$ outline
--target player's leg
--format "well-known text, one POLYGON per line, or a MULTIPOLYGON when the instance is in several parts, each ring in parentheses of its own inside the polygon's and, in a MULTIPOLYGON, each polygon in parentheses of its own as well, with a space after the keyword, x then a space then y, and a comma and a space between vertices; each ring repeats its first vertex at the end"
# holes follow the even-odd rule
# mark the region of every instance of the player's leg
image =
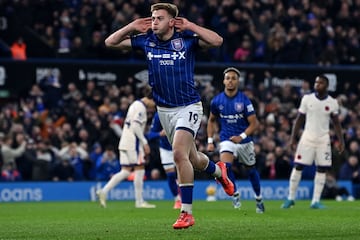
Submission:
POLYGON ((234 186, 234 194, 232 195, 234 208, 239 209, 241 206, 240 198, 240 194, 237 190, 235 175, 232 170, 231 168, 236 154, 236 144, 230 141, 224 141, 220 143, 220 161, 224 162, 227 166, 229 170, 228 171, 228 178, 233 182, 234 186))
POLYGON ((169 188, 174 198, 174 209, 180 209, 181 207, 181 201, 179 189, 177 181, 177 176, 174 161, 173 151, 161 148, 160 149, 160 156, 162 165, 165 171, 167 176, 167 180, 169 188))
POLYGON ((100 204, 102 207, 106 207, 106 200, 108 192, 124 180, 127 179, 131 172, 131 168, 127 166, 129 165, 128 152, 126 151, 120 151, 120 165, 122 166, 120 172, 119 172, 112 176, 110 180, 107 182, 103 188, 98 190, 96 193, 99 199, 100 204))
POLYGON ((256 161, 254 143, 252 142, 248 142, 250 143, 239 144, 235 145, 237 146, 236 150, 236 155, 238 156, 239 162, 243 163, 246 169, 248 176, 248 178, 252 186, 253 190, 255 194, 256 206, 256 212, 259 213, 264 213, 265 209, 264 204, 262 199, 261 190, 260 176, 256 168, 256 161))
POLYGON ((294 156, 294 166, 290 175, 289 182, 289 191, 288 196, 284 203, 283 203, 281 207, 286 209, 291 207, 295 205, 296 193, 300 182, 301 180, 303 167, 307 165, 311 165, 315 156, 315 149, 312 147, 305 145, 300 141, 297 148, 296 152, 294 156))
POLYGON ((319 209, 320 208, 324 208, 324 207, 320 202, 321 195, 325 185, 326 179, 326 171, 329 170, 332 164, 332 159, 330 143, 325 141, 321 145, 320 144, 316 150, 315 163, 317 167, 316 166, 316 171, 314 179, 314 184, 313 195, 311 203, 311 208, 319 209))
POLYGON ((144 202, 143 193, 144 178, 145 172, 145 162, 144 155, 143 151, 139 151, 138 153, 134 153, 135 155, 133 156, 137 156, 136 161, 133 157, 131 160, 132 163, 136 162, 134 169, 134 174, 135 172, 134 179, 134 183, 133 181, 134 186, 135 200, 135 207, 138 208, 155 208, 156 206, 145 201, 144 202))

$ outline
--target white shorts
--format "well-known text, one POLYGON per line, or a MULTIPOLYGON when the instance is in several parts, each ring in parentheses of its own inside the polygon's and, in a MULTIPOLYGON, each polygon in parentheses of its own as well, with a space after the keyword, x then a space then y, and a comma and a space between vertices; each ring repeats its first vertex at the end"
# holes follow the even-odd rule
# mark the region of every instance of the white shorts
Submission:
POLYGON ((194 138, 195 138, 201 122, 203 115, 203 109, 202 104, 203 103, 199 102, 186 106, 171 108, 157 107, 158 112, 160 121, 170 143, 172 144, 174 135, 177 129, 181 129, 186 130, 192 133, 194 138))
POLYGON ((228 152, 232 153, 237 161, 245 165, 246 166, 252 166, 256 164, 256 161, 254 147, 254 143, 250 142, 242 144, 237 144, 231 141, 227 140, 226 141, 222 141, 220 144, 220 154, 223 152, 228 152))
POLYGON ((120 158, 120 162, 121 166, 134 166, 143 165, 145 164, 145 160, 143 151, 138 152, 135 150, 119 150, 120 158))
POLYGON ((330 139, 328 135, 321 138, 319 138, 316 142, 307 140, 306 136, 302 136, 298 144, 294 158, 294 162, 297 163, 308 166, 313 164, 314 160, 316 166, 320 166, 329 167, 332 165, 332 159, 330 139))
POLYGON ((173 151, 162 148, 159 149, 160 153, 161 162, 162 164, 164 169, 166 170, 175 167, 174 160, 173 151))

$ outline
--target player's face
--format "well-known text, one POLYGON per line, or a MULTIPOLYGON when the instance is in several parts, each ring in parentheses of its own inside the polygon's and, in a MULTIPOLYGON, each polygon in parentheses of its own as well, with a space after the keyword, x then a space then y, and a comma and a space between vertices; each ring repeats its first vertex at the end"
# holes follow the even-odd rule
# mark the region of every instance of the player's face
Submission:
POLYGON ((154 33, 161 36, 165 35, 170 31, 174 24, 174 18, 171 17, 166 10, 160 9, 152 12, 152 29, 154 33))
POLYGON ((328 87, 327 82, 323 79, 319 77, 317 77, 315 81, 314 88, 315 91, 321 93, 322 93, 326 92, 328 87))
POLYGON ((226 90, 233 91, 233 90, 237 90, 239 85, 239 77, 235 72, 231 71, 228 71, 224 76, 223 84, 224 84, 226 90))

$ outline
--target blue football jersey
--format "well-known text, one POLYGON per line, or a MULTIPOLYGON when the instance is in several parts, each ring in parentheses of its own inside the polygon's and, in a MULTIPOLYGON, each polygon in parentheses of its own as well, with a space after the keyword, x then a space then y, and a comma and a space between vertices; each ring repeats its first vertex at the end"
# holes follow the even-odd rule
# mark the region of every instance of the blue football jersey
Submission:
POLYGON ((159 40, 153 32, 149 31, 148 33, 136 35, 131 37, 131 42, 133 50, 142 50, 145 54, 148 65, 149 77, 149 84, 153 90, 153 98, 157 105, 167 107, 173 107, 184 106, 201 101, 200 100, 200 96, 194 80, 194 74, 195 54, 199 46, 199 39, 191 31, 175 32, 171 39, 164 41, 159 40))
MULTIPOLYGON (((239 91, 234 97, 229 97, 223 92, 214 97, 211 103, 210 108, 211 113, 215 115, 219 121, 220 127, 220 141, 228 140, 232 136, 239 135, 246 130, 249 124, 247 117, 255 113, 254 108, 250 100, 246 95, 239 91)), ((240 143, 246 143, 252 141, 252 138, 249 136, 240 143)))
POLYGON ((151 127, 148 134, 147 133, 147 137, 150 141, 152 139, 159 138, 159 147, 160 147, 167 150, 172 150, 172 147, 168 140, 166 136, 160 136, 159 132, 162 131, 163 127, 162 126, 157 112, 155 112, 152 122, 151 127))

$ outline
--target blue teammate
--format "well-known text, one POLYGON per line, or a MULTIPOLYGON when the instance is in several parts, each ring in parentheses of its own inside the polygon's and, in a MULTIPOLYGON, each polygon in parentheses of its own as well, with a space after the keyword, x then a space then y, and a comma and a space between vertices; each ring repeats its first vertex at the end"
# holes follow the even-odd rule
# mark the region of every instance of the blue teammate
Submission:
MULTIPOLYGON (((224 76, 223 83, 225 87, 224 91, 213 98, 210 108, 210 114, 207 127, 208 141, 207 151, 214 151, 215 149, 213 137, 218 124, 220 125, 220 161, 224 162, 228 165, 231 165, 235 159, 244 165, 247 170, 249 179, 255 192, 256 208, 256 213, 263 213, 265 210, 261 195, 261 190, 259 173, 255 167, 256 161, 254 149, 254 144, 250 136, 258 127, 259 123, 252 104, 248 97, 239 90, 239 82, 240 72, 235 68, 231 67, 224 70, 224 76)), ((234 208, 241 208, 240 195, 235 186, 233 200, 234 208)), ((234 174, 230 170, 229 177, 235 183, 234 174)))
POLYGON ((156 111, 152 120, 152 124, 150 130, 147 135, 148 140, 159 138, 159 145, 160 157, 162 165, 166 173, 167 177, 168 185, 171 192, 174 197, 175 203, 173 209, 181 209, 181 200, 178 188, 176 170, 174 162, 174 158, 172 150, 172 147, 167 138, 160 122, 159 116, 156 111))
POLYGON ((224 40, 217 33, 197 25, 182 17, 178 17, 178 9, 176 5, 167 3, 158 3, 151 6, 151 17, 137 19, 113 33, 105 41, 106 46, 111 48, 140 50, 144 52, 148 64, 149 78, 149 84, 152 88, 153 98, 156 103, 160 121, 172 146, 177 172, 179 186, 182 201, 180 215, 173 225, 173 229, 180 229, 187 228, 195 224, 192 212, 194 177, 194 168, 211 174, 221 183, 226 193, 232 196, 234 192, 234 184, 227 176, 227 166, 221 162, 215 164, 204 154, 197 151, 194 139, 199 128, 203 112, 203 107, 194 80, 195 53, 202 48, 220 47, 224 40), (137 35, 130 35, 135 32, 141 33, 137 35))

